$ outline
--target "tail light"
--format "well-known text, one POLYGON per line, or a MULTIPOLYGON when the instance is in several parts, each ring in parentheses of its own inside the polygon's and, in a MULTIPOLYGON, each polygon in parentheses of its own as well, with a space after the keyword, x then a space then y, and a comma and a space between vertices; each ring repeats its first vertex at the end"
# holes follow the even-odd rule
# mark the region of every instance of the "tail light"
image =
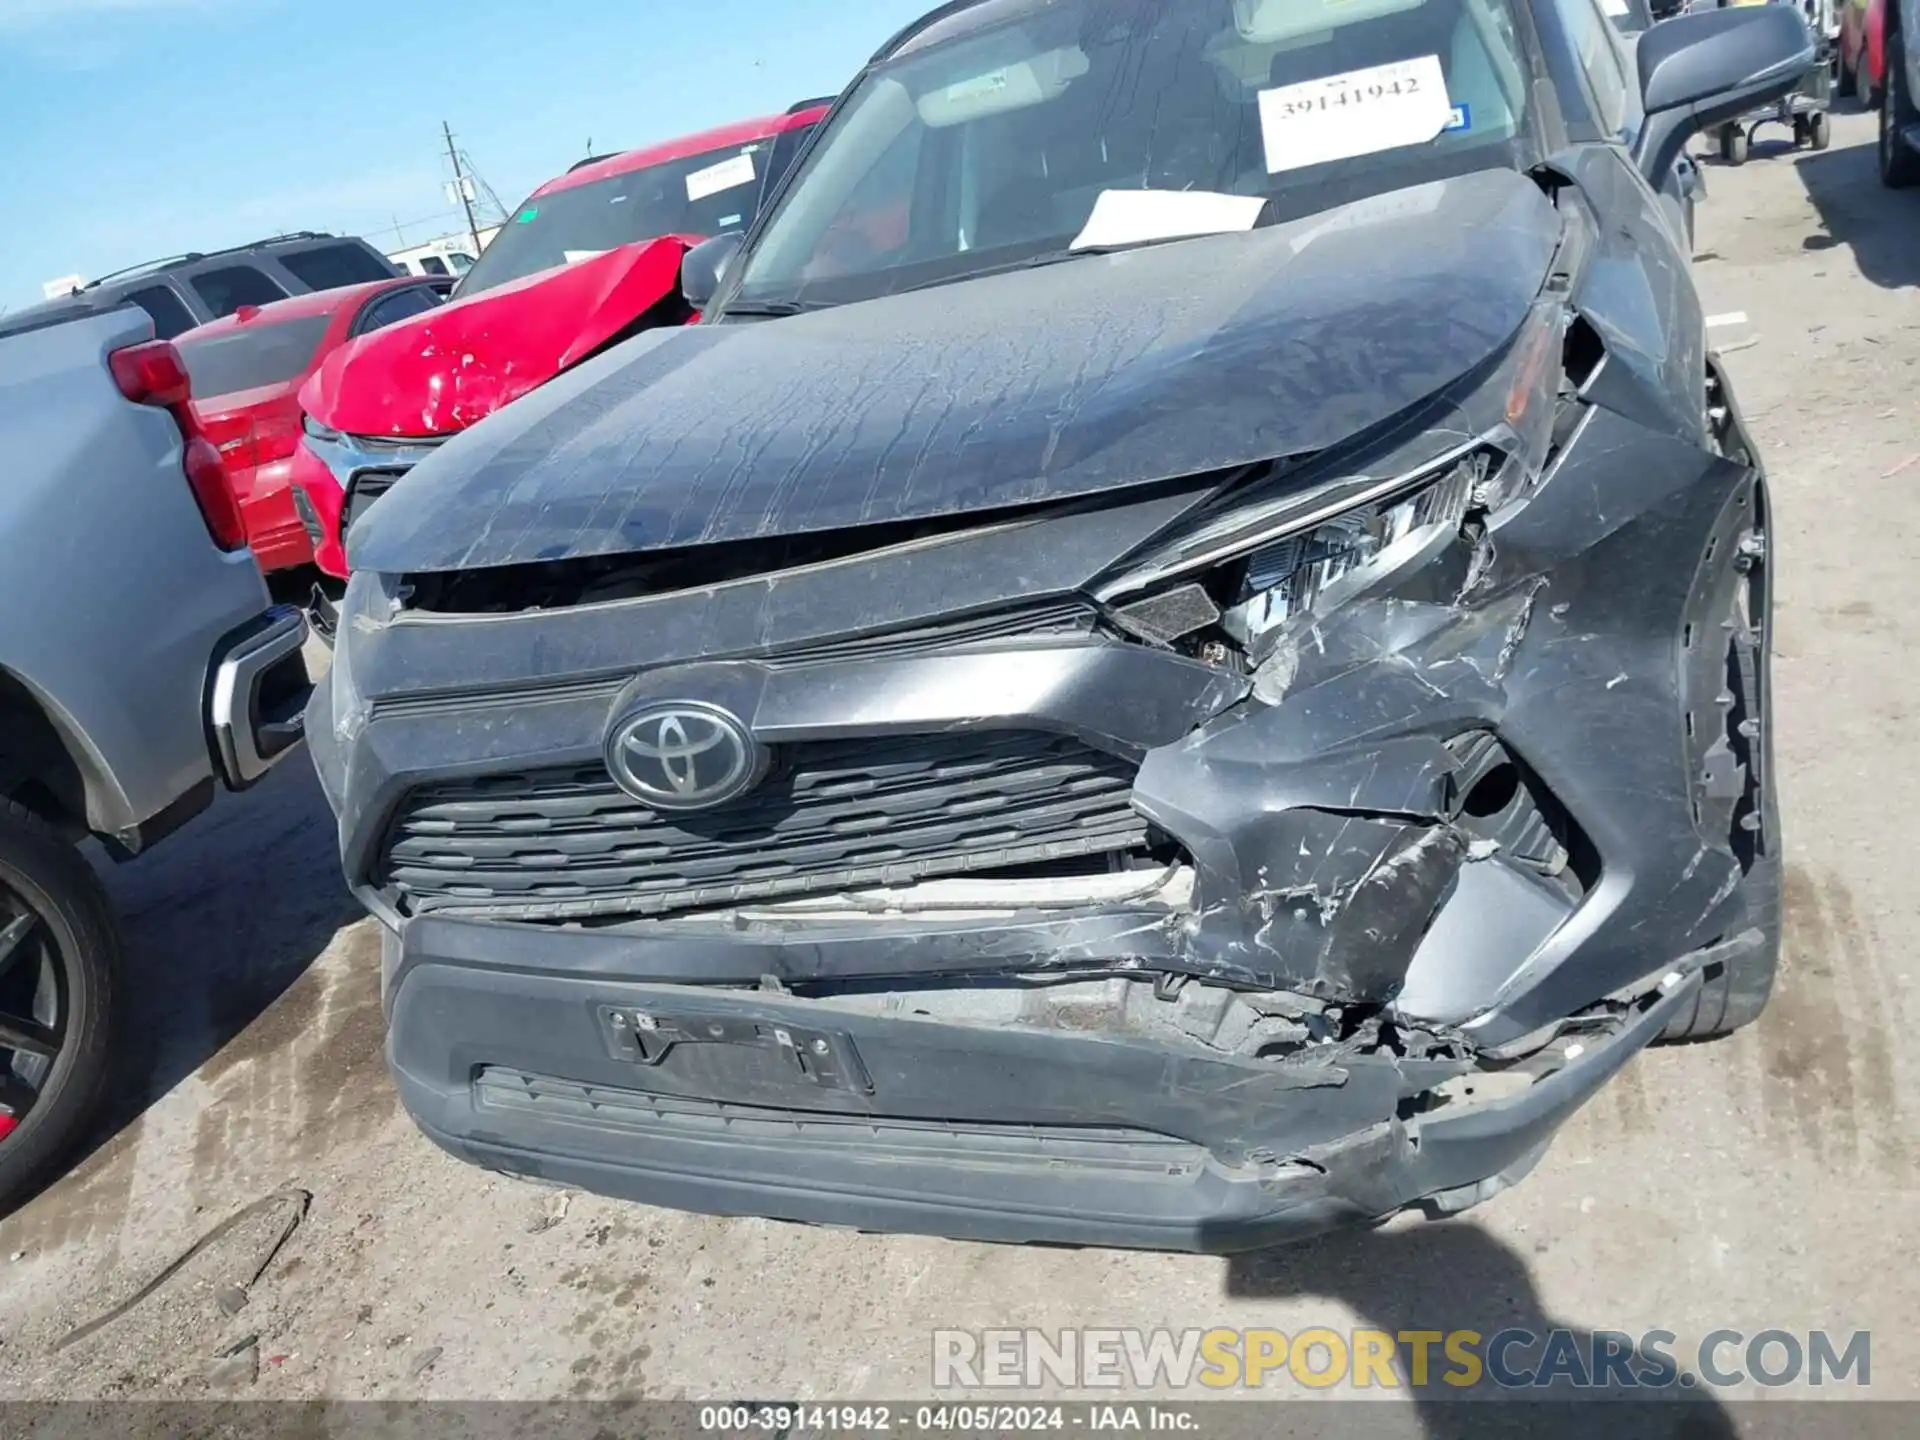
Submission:
POLYGON ((228 414, 202 415, 200 419, 203 434, 216 448, 235 483, 239 484, 237 472, 292 458, 300 439, 299 418, 242 411, 228 414))
POLYGON ((173 417, 183 437, 182 467, 211 537, 222 550, 238 550, 246 544, 244 525, 217 450, 204 434, 190 406, 190 379, 176 347, 168 341, 154 341, 113 352, 109 357, 109 368, 122 394, 131 402, 166 409, 173 417))
POLYGON ((226 414, 199 414, 201 433, 214 445, 229 473, 251 467, 257 463, 254 457, 254 419, 247 411, 226 414))

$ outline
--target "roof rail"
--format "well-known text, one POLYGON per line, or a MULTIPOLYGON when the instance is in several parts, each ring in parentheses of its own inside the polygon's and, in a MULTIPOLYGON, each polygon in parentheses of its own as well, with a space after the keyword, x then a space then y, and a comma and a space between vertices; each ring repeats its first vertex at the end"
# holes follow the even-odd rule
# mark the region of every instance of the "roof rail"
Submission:
POLYGON ((814 109, 830 107, 836 100, 838 96, 827 96, 802 101, 790 106, 784 114, 790 116, 814 109))
POLYGON ((136 277, 156 272, 171 266, 194 262, 206 257, 200 252, 187 252, 181 254, 140 263, 104 274, 88 282, 82 289, 91 290, 109 281, 136 277))
POLYGON ((299 230, 270 236, 218 251, 212 253, 228 253, 288 241, 337 238, 326 232, 308 230, 299 230))
POLYGON ((194 263, 215 256, 238 253, 281 242, 338 238, 328 232, 302 230, 278 234, 209 252, 187 252, 141 263, 105 274, 89 282, 84 288, 93 289, 108 281, 132 278, 161 271, 173 266, 194 263))

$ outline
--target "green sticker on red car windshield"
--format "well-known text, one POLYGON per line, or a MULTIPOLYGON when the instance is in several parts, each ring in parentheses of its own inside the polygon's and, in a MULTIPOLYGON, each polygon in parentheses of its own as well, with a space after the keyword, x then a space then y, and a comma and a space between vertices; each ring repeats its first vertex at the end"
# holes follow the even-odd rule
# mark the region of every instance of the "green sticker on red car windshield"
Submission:
POLYGON ((537 207, 528 207, 516 216, 516 223, 523 224, 532 222, 537 216, 539 212, 537 207))

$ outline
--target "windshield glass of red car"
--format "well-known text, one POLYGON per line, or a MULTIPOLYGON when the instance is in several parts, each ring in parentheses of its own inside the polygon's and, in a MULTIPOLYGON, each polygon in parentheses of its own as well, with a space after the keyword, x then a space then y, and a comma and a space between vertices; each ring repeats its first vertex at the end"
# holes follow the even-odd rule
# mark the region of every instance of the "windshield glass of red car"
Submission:
POLYGON ((669 235, 705 236, 746 227, 754 218, 774 143, 770 138, 566 187, 531 198, 508 219, 455 289, 454 298, 474 294, 535 273, 595 256, 619 246, 669 235))
POLYGON ((196 339, 183 339, 177 343, 190 378, 195 401, 292 381, 308 368, 332 318, 322 315, 261 324, 249 324, 196 339))
POLYGON ((1528 104, 1532 57, 1509 0, 1008 0, 932 24, 862 79, 808 153, 744 260, 729 305, 839 304, 1077 252, 1265 226, 1476 169, 1521 166, 1531 155, 1528 104))

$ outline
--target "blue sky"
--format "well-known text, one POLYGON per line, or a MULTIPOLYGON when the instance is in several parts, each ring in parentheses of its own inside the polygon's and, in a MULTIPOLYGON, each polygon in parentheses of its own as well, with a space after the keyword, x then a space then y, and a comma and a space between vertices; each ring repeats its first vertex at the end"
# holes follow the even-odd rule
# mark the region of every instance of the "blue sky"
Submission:
POLYGON ((77 272, 90 277, 150 258, 304 227, 365 234, 387 249, 396 218, 413 242, 459 227, 441 189, 449 174, 438 127, 449 120, 463 149, 506 206, 586 153, 633 147, 834 92, 890 33, 937 3, 933 0, 413 0, 0 0, 0 180, 13 221, 0 256, 0 307, 38 302, 42 281, 77 272))

